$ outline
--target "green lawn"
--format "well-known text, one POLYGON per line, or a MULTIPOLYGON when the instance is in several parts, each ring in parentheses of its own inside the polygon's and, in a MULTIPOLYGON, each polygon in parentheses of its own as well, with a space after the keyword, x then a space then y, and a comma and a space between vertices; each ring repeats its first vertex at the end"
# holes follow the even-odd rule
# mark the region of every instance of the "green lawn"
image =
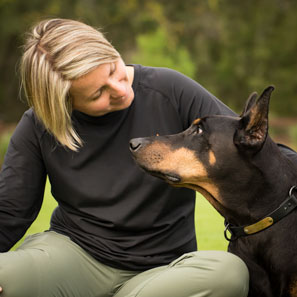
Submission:
POLYGON ((227 250, 228 241, 224 238, 224 219, 210 204, 203 196, 197 193, 196 206, 196 215, 195 220, 196 226, 196 230, 198 245, 199 250, 227 250))
MULTIPOLYGON (((223 223, 223 219, 201 195, 197 193, 196 218, 195 217, 196 224, 196 228, 199 250, 226 250, 227 246, 227 242, 224 237, 223 232, 224 228, 223 223)), ((49 228, 49 223, 51 214, 53 210, 56 206, 56 202, 51 195, 50 191, 50 187, 49 183, 47 183, 43 205, 38 217, 32 225, 28 230, 25 236, 46 230, 49 228)), ((24 240, 22 239, 15 245, 14 250, 24 240)))

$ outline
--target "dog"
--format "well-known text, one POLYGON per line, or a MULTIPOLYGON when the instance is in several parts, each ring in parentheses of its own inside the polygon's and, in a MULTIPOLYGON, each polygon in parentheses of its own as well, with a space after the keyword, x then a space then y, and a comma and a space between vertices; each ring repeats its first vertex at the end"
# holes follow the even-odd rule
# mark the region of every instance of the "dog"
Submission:
POLYGON ((250 284, 249 297, 297 297, 297 291, 297 166, 279 150, 279 146, 268 136, 268 114, 270 97, 274 87, 269 85, 260 96, 253 92, 248 99, 241 116, 231 116, 213 115, 196 119, 188 129, 179 134, 164 136, 156 136, 131 139, 130 144, 130 149, 134 158, 139 166, 149 173, 162 179, 174 186, 190 188, 201 193, 225 219, 226 225, 225 236, 229 240, 228 251, 237 255, 247 264, 250 274, 250 284))

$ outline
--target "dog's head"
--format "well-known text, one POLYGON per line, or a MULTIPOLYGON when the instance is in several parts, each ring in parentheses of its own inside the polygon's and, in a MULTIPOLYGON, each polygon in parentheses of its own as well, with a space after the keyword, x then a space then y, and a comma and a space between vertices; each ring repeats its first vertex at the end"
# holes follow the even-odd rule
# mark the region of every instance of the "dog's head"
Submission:
POLYGON ((241 115, 236 117, 214 115, 196 119, 188 129, 181 133, 167 136, 157 136, 142 138, 138 138, 130 140, 130 149, 138 165, 151 174, 161 178, 173 185, 191 188, 199 191, 203 194, 206 192, 215 197, 219 197, 220 184, 229 179, 233 184, 240 178, 251 178, 246 176, 249 174, 249 167, 247 159, 259 152, 263 146, 266 140, 268 132, 268 112, 270 95, 274 88, 271 86, 266 88, 259 98, 256 93, 251 94, 241 115))

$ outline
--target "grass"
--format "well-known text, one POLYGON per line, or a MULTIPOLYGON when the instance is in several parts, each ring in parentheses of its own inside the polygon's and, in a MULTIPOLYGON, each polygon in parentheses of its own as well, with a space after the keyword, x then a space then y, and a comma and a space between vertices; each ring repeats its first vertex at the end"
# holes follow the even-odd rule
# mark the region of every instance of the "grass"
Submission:
MULTIPOLYGON (((196 230, 198 242, 199 250, 226 250, 227 246, 227 242, 223 235, 224 226, 223 225, 223 219, 201 195, 197 193, 196 214, 195 220, 196 226, 196 230)), ((45 191, 45 195, 43 204, 40 212, 37 218, 28 230, 23 238, 15 245, 13 249, 17 248, 23 241, 26 236, 32 234, 38 233, 48 229, 51 215, 53 211, 57 204, 53 197, 51 196, 49 183, 47 183, 45 191)))
POLYGON ((227 250, 228 242, 224 236, 224 219, 210 204, 203 196, 197 193, 196 203, 195 220, 198 248, 200 250, 227 250))

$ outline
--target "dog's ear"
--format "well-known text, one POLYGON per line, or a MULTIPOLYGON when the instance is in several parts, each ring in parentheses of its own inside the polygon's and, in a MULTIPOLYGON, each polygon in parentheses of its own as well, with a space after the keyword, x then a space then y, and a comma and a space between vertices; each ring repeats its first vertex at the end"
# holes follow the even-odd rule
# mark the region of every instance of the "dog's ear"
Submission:
POLYGON ((234 138, 234 142, 237 147, 246 150, 251 150, 254 152, 260 150, 266 139, 268 132, 268 116, 270 96, 275 87, 269 85, 263 92, 257 101, 255 102, 256 97, 255 93, 251 94, 244 110, 244 112, 239 122, 239 126, 235 133, 234 138))
POLYGON ((255 103, 258 96, 257 92, 252 92, 254 93, 251 93, 246 102, 246 104, 240 116, 241 117, 243 117, 255 103))

